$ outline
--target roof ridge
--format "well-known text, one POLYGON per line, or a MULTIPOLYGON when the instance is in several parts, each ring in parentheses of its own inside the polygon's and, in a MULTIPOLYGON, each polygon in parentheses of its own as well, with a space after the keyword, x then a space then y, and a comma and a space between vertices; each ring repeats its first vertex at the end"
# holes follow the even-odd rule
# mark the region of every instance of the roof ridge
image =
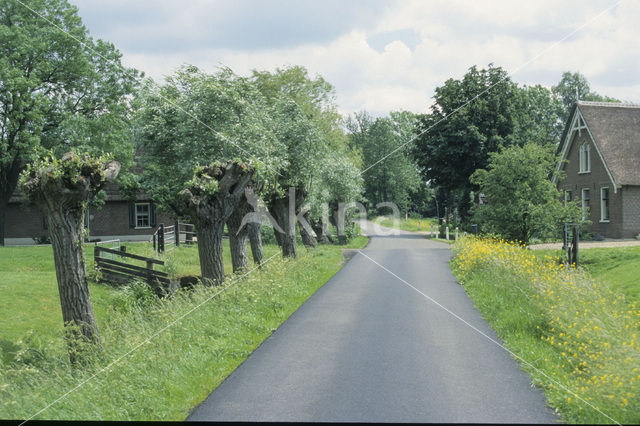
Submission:
POLYGON ((640 104, 628 103, 609 102, 595 101, 582 101, 580 100, 576 102, 579 105, 593 106, 612 107, 635 108, 640 108, 640 104))

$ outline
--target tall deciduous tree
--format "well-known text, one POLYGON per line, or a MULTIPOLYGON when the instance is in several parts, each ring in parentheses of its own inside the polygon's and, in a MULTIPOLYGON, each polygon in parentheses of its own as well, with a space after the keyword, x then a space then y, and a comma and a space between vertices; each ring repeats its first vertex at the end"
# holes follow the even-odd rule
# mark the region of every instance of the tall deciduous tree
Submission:
POLYGON ((407 111, 391 112, 390 116, 374 119, 365 112, 359 113, 349 120, 347 127, 350 132, 350 144, 362 153, 365 188, 365 196, 371 209, 381 202, 394 202, 399 209, 406 212, 412 208, 410 197, 412 192, 416 190, 422 183, 411 155, 412 139, 414 135, 414 114, 407 111))
POLYGON ((561 112, 560 119, 563 123, 567 120, 570 109, 577 100, 607 102, 620 102, 619 100, 606 96, 599 95, 598 93, 591 91, 590 85, 585 76, 578 72, 565 71, 562 75, 560 82, 556 85, 552 87, 552 91, 560 100, 564 107, 561 112))
POLYGON ((485 70, 472 66, 461 80, 448 79, 443 86, 436 88, 431 112, 419 118, 417 128, 418 137, 413 150, 414 157, 423 177, 444 192, 446 205, 449 209, 457 208, 464 220, 470 207, 470 194, 473 188, 468 179, 476 169, 486 167, 490 152, 496 152, 499 147, 513 144, 512 134, 516 125, 517 88, 503 69, 490 64, 485 70), (454 196, 459 199, 454 203, 454 196))
POLYGON ((134 92, 138 77, 136 71, 122 67, 120 60, 121 55, 112 44, 91 38, 77 13, 77 9, 65 0, 34 0, 25 5, 15 0, 7 0, 0 3, 0 245, 4 242, 4 216, 8 202, 16 187, 19 175, 26 165, 43 155, 49 149, 59 156, 73 147, 96 154, 102 151, 113 153, 126 171, 133 154, 128 124, 129 113, 128 96, 134 92))
POLYGON ((75 363, 78 350, 84 347, 83 342, 99 345, 99 333, 89 294, 83 247, 83 224, 84 212, 88 202, 103 187, 107 180, 114 181, 120 169, 120 164, 113 162, 108 162, 106 157, 94 158, 88 155, 78 155, 70 151, 59 160, 52 156, 46 158, 28 166, 21 176, 21 188, 27 198, 44 212, 53 249, 56 273, 64 323, 67 329, 71 361, 75 363))
POLYGON ((576 201, 563 204, 560 192, 548 177, 553 170, 556 163, 555 149, 553 145, 542 146, 534 143, 529 143, 522 146, 513 146, 491 154, 487 169, 479 169, 472 175, 471 179, 485 196, 485 203, 473 205, 474 218, 481 226, 484 231, 499 234, 510 240, 518 241, 527 244, 534 235, 540 238, 556 235, 562 223, 566 221, 579 223, 582 219, 580 208, 576 201))

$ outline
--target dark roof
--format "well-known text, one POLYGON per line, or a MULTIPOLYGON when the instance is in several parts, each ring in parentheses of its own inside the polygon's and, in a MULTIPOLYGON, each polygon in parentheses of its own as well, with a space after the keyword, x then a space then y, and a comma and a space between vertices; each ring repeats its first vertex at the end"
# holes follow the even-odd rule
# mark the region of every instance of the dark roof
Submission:
POLYGON ((640 105, 636 105, 615 103, 578 101, 577 106, 603 157, 616 184, 621 185, 640 185, 640 105))
POLYGON ((610 173, 616 185, 640 185, 640 105, 605 102, 578 101, 571 108, 561 139, 562 143, 558 147, 558 154, 565 149, 565 144, 571 141, 566 139, 574 118, 575 110, 579 110, 610 173))

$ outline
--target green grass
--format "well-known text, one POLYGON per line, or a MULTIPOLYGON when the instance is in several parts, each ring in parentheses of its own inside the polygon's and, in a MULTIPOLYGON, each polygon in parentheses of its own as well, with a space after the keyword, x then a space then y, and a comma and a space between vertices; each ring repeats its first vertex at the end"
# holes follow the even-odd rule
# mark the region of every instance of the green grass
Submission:
MULTIPOLYGON (((0 373, 0 418, 28 418, 86 380, 83 385, 35 417, 41 419, 131 420, 181 420, 216 387, 267 337, 343 265, 341 249, 363 247, 367 238, 356 237, 346 246, 321 246, 313 251, 301 247, 298 260, 282 259, 274 246, 265 247, 265 256, 276 254, 265 266, 243 278, 230 276, 225 284, 234 284, 220 294, 221 287, 206 288, 199 285, 194 291, 182 291, 170 298, 157 299, 144 283, 120 288, 91 284, 91 292, 103 342, 103 351, 83 368, 74 368, 69 365, 62 333, 61 320, 50 247, 0 247, 0 266, 5 274, 1 296, 3 313, 0 373)), ((184 273, 197 274, 197 249, 184 247, 167 253, 184 273)), ((142 253, 147 249, 142 245, 128 244, 128 251, 142 253)), ((87 254, 88 265, 92 263, 90 249, 87 254)))
MULTIPOLYGON (((638 302, 640 305, 640 247, 615 247, 613 248, 590 248, 580 250, 579 257, 579 262, 581 267, 588 271, 595 280, 605 283, 617 292, 622 293, 628 302, 638 302)), ((561 257, 566 259, 566 253, 560 250, 535 250, 535 253, 545 254, 557 258, 561 257)))
POLYGON ((428 232, 432 223, 435 224, 435 220, 431 218, 407 218, 409 219, 398 218, 395 222, 393 217, 385 216, 380 216, 372 219, 372 221, 386 227, 399 229, 412 232, 424 231, 428 232))
POLYGON ((640 310, 638 302, 625 297, 620 291, 623 287, 608 284, 603 278, 624 279, 624 274, 617 274, 614 268, 605 269, 602 265, 610 264, 608 256, 633 262, 634 256, 630 255, 583 252, 586 268, 591 267, 599 278, 594 279, 586 269, 567 269, 553 260, 557 252, 532 251, 500 242, 467 238, 456 243, 451 264, 454 273, 484 317, 496 331, 507 347, 520 358, 522 368, 530 374, 534 383, 544 390, 550 405, 558 411, 564 421, 572 423, 640 423, 640 352, 637 345, 637 338, 640 333, 640 310))

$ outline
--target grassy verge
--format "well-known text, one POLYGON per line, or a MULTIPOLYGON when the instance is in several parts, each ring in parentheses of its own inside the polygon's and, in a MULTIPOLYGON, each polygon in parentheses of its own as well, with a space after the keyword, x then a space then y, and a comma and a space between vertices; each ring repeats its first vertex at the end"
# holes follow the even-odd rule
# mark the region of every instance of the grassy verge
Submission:
POLYGON ((398 218, 394 220, 394 217, 384 216, 380 216, 371 220, 381 225, 386 227, 399 229, 407 231, 415 232, 422 231, 428 232, 432 223, 436 223, 433 219, 429 218, 410 218, 406 219, 398 218))
POLYGON ((595 280, 584 270, 567 270, 547 256, 502 242, 465 238, 455 244, 451 265, 455 274, 483 315, 501 337, 509 349, 526 361, 522 366, 532 377, 534 382, 544 390, 551 406, 557 409, 565 421, 581 423, 640 423, 640 354, 637 344, 640 322, 640 309, 636 301, 628 301, 623 294, 615 291, 606 283, 595 280))
MULTIPOLYGON (((31 330, 15 339, 4 338, 0 368, 0 418, 29 418, 80 384, 81 386, 36 416, 41 419, 128 420, 183 420, 191 409, 201 401, 314 292, 343 265, 342 247, 322 246, 315 250, 301 249, 297 260, 282 259, 278 254, 262 268, 243 278, 230 277, 226 284, 238 281, 220 294, 221 288, 198 287, 191 291, 182 291, 173 297, 159 301, 143 283, 118 289, 93 285, 91 289, 103 342, 103 352, 82 368, 72 368, 68 362, 60 325, 59 307, 49 288, 55 289, 55 275, 47 277, 50 247, 2 248, 0 259, 4 262, 9 254, 17 249, 17 260, 23 255, 37 271, 31 269, 24 263, 7 266, 13 275, 14 287, 26 286, 25 293, 41 290, 52 298, 28 297, 24 307, 4 305, 13 313, 22 309, 47 310, 58 313, 26 321, 31 330)), ((197 264, 197 250, 182 248, 170 252, 168 256, 189 258, 188 264, 197 264)), ((357 237, 347 247, 363 247, 367 238, 357 237)), ((2 298, 10 298, 5 291, 2 298)))
MULTIPOLYGON (((614 248, 595 248, 581 249, 579 254, 580 266, 589 272, 596 281, 605 283, 615 291, 622 293, 627 301, 634 301, 640 304, 640 259, 640 247, 616 247, 614 248)), ((566 258, 566 253, 560 250, 536 250, 536 253, 540 252, 555 258, 566 258)))

